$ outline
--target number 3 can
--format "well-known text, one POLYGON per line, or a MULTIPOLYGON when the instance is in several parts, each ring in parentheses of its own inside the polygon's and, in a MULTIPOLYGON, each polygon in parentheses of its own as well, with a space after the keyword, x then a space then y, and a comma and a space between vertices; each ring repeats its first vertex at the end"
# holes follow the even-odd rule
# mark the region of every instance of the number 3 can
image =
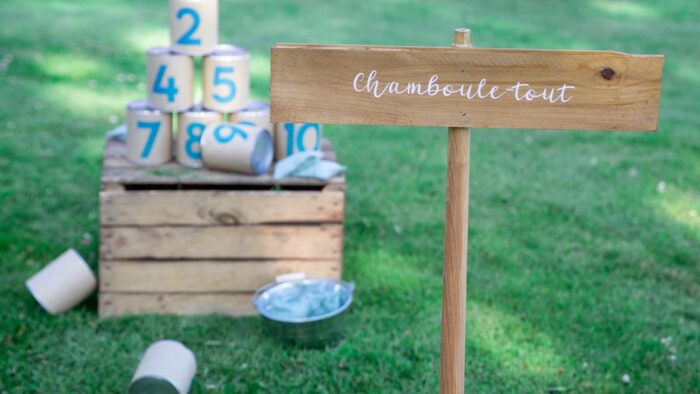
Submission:
POLYGON ((170 32, 171 46, 175 51, 192 55, 203 55, 214 50, 218 42, 218 0, 170 0, 170 32))
POLYGON ((193 106, 193 92, 194 62, 192 57, 174 52, 164 47, 154 47, 147 52, 147 77, 148 103, 151 107, 168 112, 178 112, 186 110, 193 106))
POLYGON ((171 159, 172 128, 172 119, 171 114, 155 109, 150 108, 147 104, 145 100, 137 100, 127 104, 126 118, 127 122, 126 155, 127 159, 139 165, 155 165, 165 163, 171 159))
POLYGON ((223 115, 218 112, 209 111, 202 109, 199 105, 178 115, 178 129, 176 147, 175 153, 178 163, 188 167, 198 168, 202 166, 201 157, 201 148, 200 141, 203 131, 210 124, 223 122, 223 115))
POLYGON ((219 45, 214 52, 204 57, 202 67, 203 99, 203 106, 208 109, 228 113, 238 111, 248 106, 250 86, 249 63, 250 55, 245 49, 229 45, 219 45))
POLYGON ((273 143, 270 133, 266 129, 247 123, 225 123, 208 125, 201 137, 202 161, 209 168, 258 175, 266 173, 269 169, 273 159, 273 143))

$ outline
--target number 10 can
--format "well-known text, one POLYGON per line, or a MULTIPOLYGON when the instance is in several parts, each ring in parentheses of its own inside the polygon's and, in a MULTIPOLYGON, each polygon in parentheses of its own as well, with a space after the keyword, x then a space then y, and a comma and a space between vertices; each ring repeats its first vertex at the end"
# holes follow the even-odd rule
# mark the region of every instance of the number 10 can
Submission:
POLYGON ((219 45, 214 52, 204 57, 202 65, 203 105, 206 109, 229 113, 241 110, 248 105, 250 88, 249 61, 251 56, 245 49, 229 45, 219 45))

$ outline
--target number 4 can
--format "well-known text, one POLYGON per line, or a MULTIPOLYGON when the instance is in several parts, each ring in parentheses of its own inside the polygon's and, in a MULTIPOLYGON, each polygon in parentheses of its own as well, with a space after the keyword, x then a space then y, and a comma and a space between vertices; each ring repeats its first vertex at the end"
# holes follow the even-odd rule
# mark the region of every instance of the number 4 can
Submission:
POLYGON ((203 55, 214 50, 218 42, 218 0, 170 0, 170 30, 171 46, 175 51, 192 55, 203 55))
POLYGON ((204 110, 199 105, 189 110, 179 114, 178 121, 178 130, 176 147, 175 152, 177 162, 188 167, 198 168, 202 166, 201 157, 201 148, 200 141, 203 131, 210 124, 223 122, 223 115, 218 112, 204 110))
POLYGON ((245 49, 229 45, 219 45, 214 52, 204 57, 202 67, 203 99, 203 105, 206 109, 229 113, 241 110, 248 105, 250 87, 249 64, 250 55, 245 49))
POLYGON ((164 47, 154 47, 147 52, 147 95, 148 103, 151 107, 168 112, 178 112, 186 110, 193 106, 194 61, 192 57, 174 52, 164 47))
POLYGON ((140 165, 155 165, 165 163, 171 159, 172 128, 172 119, 171 114, 155 109, 150 108, 147 104, 145 100, 136 100, 128 104, 126 113, 127 129, 127 133, 126 144, 127 152, 126 156, 128 160, 140 165))

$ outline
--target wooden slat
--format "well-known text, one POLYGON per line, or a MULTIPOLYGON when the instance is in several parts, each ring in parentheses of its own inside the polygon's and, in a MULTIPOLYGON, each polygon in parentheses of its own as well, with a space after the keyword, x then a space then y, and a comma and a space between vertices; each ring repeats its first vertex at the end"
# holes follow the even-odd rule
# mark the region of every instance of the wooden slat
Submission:
POLYGON ((102 226, 125 225, 226 225, 276 223, 339 223, 343 221, 344 192, 240 191, 192 191, 148 191, 104 192, 100 193, 101 221, 102 226))
POLYGON ((234 316, 241 316, 257 314, 252 304, 252 294, 240 293, 183 294, 172 293, 166 294, 112 293, 105 292, 99 294, 99 313, 101 317, 150 313, 158 314, 196 315, 209 314, 220 314, 234 316))
POLYGON ((617 130, 656 130, 663 63, 663 56, 649 55, 632 55, 615 52, 593 51, 555 51, 533 50, 346 46, 279 45, 271 52, 271 114, 273 121, 473 127, 617 130), (514 92, 508 92, 496 100, 488 98, 470 100, 456 93, 448 97, 441 92, 436 95, 395 94, 387 93, 380 98, 363 91, 357 92, 354 82, 358 73, 364 73, 358 89, 374 69, 381 89, 391 81, 399 82, 398 90, 403 90, 408 83, 421 83, 424 90, 431 76, 437 75, 440 85, 450 84, 457 90, 461 84, 477 86, 483 78, 487 83, 482 92, 485 96, 493 86, 499 86, 502 93, 517 83, 525 83, 540 93, 543 88, 556 89, 565 84, 576 88, 567 92, 568 102, 551 103, 542 99, 522 100, 526 88, 521 87, 521 100, 516 99, 514 92))
POLYGON ((147 259, 151 258, 166 259, 242 259, 250 258, 271 259, 336 259, 341 255, 342 245, 342 224, 318 225, 268 225, 213 227, 102 227, 100 249, 101 259, 147 259))
POLYGON ((183 292, 188 293, 226 292, 234 291, 238 292, 253 291, 266 284, 273 282, 278 275, 294 272, 304 272, 307 276, 339 279, 341 272, 341 260, 272 260, 268 261, 165 261, 161 262, 145 261, 100 261, 100 289, 104 292, 132 292, 155 293, 183 292))
MULTIPOLYGON (((255 176, 226 172, 212 171, 205 169, 191 169, 172 162, 152 167, 137 166, 125 159, 126 150, 124 142, 109 139, 106 143, 103 164, 102 183, 113 183, 131 185, 219 185, 267 186, 271 188, 275 186, 298 186, 322 187, 327 184, 338 183, 345 183, 344 177, 340 176, 324 181, 305 178, 286 178, 279 180, 274 180, 271 173, 255 176)), ((335 154, 329 141, 325 139, 322 148, 328 160, 335 160, 335 154)))

